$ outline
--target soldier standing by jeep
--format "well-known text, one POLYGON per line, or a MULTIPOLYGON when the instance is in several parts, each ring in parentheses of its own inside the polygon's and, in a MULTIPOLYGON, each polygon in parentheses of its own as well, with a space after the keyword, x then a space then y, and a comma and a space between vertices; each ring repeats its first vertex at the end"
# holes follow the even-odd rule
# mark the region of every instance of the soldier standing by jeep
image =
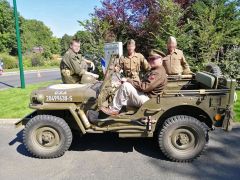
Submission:
POLYGON ((69 50, 66 52, 60 64, 60 68, 62 80, 64 84, 72 84, 81 83, 82 76, 86 74, 89 75, 94 76, 92 77, 98 78, 98 75, 96 74, 91 73, 87 71, 88 67, 88 63, 93 69, 95 68, 93 62, 90 61, 85 59, 80 53, 79 55, 80 47, 80 41, 75 39, 74 38, 71 42, 69 50))
POLYGON ((140 81, 140 72, 145 71, 145 72, 151 69, 147 61, 141 53, 137 53, 136 54, 135 49, 136 48, 135 41, 132 39, 128 41, 127 44, 128 55, 124 57, 122 56, 120 59, 119 63, 116 67, 116 71, 120 71, 122 68, 124 76, 131 79, 140 81))
POLYGON ((184 56, 182 51, 176 48, 177 46, 177 42, 175 38, 171 36, 170 36, 168 40, 167 49, 168 47, 168 52, 166 57, 164 58, 163 65, 165 68, 168 75, 185 75, 190 74, 192 73, 186 60, 184 56))

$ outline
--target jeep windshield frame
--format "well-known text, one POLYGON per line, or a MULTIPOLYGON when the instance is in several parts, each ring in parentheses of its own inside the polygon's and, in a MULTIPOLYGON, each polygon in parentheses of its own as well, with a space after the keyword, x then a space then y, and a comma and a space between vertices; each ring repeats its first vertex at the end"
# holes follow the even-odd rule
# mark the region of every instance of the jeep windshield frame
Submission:
MULTIPOLYGON (((109 61, 107 69, 105 73, 103 82, 101 87, 99 93, 97 100, 97 103, 98 107, 101 107, 103 103, 106 99, 105 100, 106 96, 106 89, 112 86, 112 77, 114 72, 115 74, 115 68, 117 59, 117 55, 111 55, 110 61, 109 61)), ((120 82, 120 79, 119 80, 120 82)))

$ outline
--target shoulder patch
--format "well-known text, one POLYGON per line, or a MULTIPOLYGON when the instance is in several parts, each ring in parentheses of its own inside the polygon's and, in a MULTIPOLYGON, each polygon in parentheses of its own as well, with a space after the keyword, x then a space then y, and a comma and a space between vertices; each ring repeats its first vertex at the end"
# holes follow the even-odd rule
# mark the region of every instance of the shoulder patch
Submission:
POLYGON ((149 75, 148 80, 152 81, 156 79, 156 75, 157 74, 153 73, 149 75))

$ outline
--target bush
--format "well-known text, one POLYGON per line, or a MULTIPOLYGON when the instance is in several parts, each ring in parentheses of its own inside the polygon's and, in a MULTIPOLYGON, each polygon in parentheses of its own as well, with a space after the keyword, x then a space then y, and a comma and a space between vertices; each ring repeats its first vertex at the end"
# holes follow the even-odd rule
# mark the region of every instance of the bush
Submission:
POLYGON ((32 67, 32 65, 31 58, 28 56, 23 56, 23 63, 24 67, 32 67))
POLYGON ((18 62, 17 57, 8 55, 9 54, 3 53, 1 54, 0 55, 0 59, 2 59, 4 64, 4 69, 9 69, 18 68, 18 62))
MULTIPOLYGON (((23 56, 23 64, 25 68, 43 66, 60 66, 61 56, 57 55, 53 55, 51 58, 47 58, 47 59, 42 55, 44 54, 36 54, 32 53, 23 56)), ((0 53, 0 59, 3 60, 4 65, 3 68, 6 69, 11 69, 18 68, 18 58, 14 56, 12 56, 6 53, 0 53)))
POLYGON ((42 55, 40 54, 33 54, 31 58, 31 63, 32 67, 41 66, 45 65, 44 64, 44 59, 42 55))
POLYGON ((44 66, 60 66, 60 61, 59 60, 55 60, 51 59, 53 60, 48 60, 44 62, 44 66))
POLYGON ((232 78, 237 78, 240 74, 240 47, 236 47, 234 48, 228 49, 221 60, 217 63, 221 69, 224 75, 228 76, 232 78))

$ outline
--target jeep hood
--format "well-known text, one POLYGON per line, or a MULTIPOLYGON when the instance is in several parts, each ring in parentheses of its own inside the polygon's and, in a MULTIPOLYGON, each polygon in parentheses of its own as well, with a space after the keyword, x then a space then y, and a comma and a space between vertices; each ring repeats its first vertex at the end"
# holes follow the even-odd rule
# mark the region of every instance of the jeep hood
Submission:
POLYGON ((45 88, 40 89, 32 92, 31 97, 32 104, 34 101, 43 103, 44 102, 48 103, 55 102, 53 103, 59 102, 63 103, 64 102, 85 102, 89 100, 95 100, 96 98, 96 92, 97 90, 93 88, 94 84, 54 84, 56 85, 51 85, 45 88))

